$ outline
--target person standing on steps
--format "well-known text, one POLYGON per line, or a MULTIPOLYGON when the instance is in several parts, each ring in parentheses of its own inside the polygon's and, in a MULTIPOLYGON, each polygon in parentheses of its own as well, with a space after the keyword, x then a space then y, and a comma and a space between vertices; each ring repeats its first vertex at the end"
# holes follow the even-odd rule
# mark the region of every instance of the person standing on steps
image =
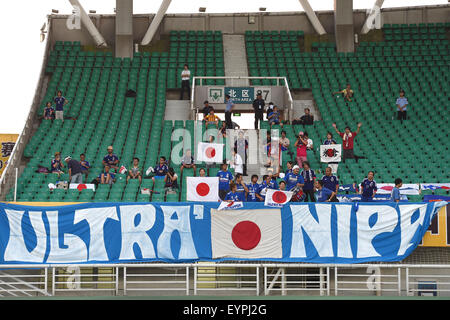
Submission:
POLYGON ((260 90, 259 92, 258 90, 256 99, 253 102, 253 107, 255 114, 255 118, 254 127, 255 129, 259 129, 259 123, 264 120, 263 119, 265 103, 264 99, 262 98, 262 94, 260 90))
POLYGON ((186 88, 188 95, 189 100, 190 98, 191 93, 190 86, 190 76, 191 74, 187 64, 186 65, 185 63, 184 68, 181 74, 181 78, 182 82, 181 83, 181 87, 180 100, 183 100, 184 93, 184 89, 186 88))

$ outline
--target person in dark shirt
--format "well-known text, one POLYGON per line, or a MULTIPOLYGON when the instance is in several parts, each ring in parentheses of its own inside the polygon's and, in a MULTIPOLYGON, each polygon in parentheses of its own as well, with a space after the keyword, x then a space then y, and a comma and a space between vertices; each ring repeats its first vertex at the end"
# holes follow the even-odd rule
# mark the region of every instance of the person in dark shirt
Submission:
POLYGON ((371 202, 375 196, 377 189, 376 181, 374 179, 374 172, 369 170, 367 178, 364 179, 361 184, 361 191, 360 189, 361 195, 361 201, 364 202, 371 202))
POLYGON ((55 118, 60 120, 64 120, 63 111, 65 105, 69 102, 66 98, 62 96, 62 92, 58 90, 57 95, 54 99, 55 105, 55 118))
POLYGON ((322 176, 322 179, 324 187, 325 187, 337 193, 338 193, 339 187, 339 181, 337 177, 333 175, 332 174, 332 169, 331 167, 327 167, 325 170, 325 175, 322 176))
POLYGON ((251 179, 251 183, 246 185, 248 189, 247 200, 249 202, 256 202, 261 201, 264 199, 259 195, 260 189, 260 184, 258 184, 258 176, 256 175, 252 175, 251 179))
POLYGON ((69 176, 69 183, 72 184, 72 183, 77 184, 83 183, 82 174, 81 164, 77 160, 73 159, 69 156, 68 156, 64 159, 67 164, 69 176))
POLYGON ((51 102, 47 102, 46 107, 44 109, 44 113, 43 115, 45 120, 53 120, 55 115, 54 111, 55 112, 51 102))
POLYGON ((105 156, 102 162, 103 166, 107 166, 111 168, 109 169, 113 169, 118 170, 119 168, 118 166, 119 160, 116 154, 113 153, 113 148, 112 146, 108 146, 107 151, 108 152, 105 156))
POLYGON ((235 178, 236 190, 239 196, 239 201, 245 201, 247 197, 249 190, 243 180, 243 178, 242 174, 238 173, 237 173, 235 178))
POLYGON ((84 173, 86 177, 87 180, 89 172, 90 167, 90 163, 85 159, 85 154, 80 154, 80 161, 81 169, 82 173, 84 173))
POLYGON ((210 111, 214 109, 213 106, 209 105, 209 103, 206 99, 206 101, 204 101, 204 106, 202 110, 203 115, 204 119, 209 115, 210 111))
POLYGON ((60 152, 56 152, 55 154, 55 158, 51 160, 51 172, 54 173, 58 174, 58 178, 63 173, 62 169, 64 166, 63 162, 62 164, 60 152))
POLYGON ((219 177, 219 197, 223 200, 227 194, 230 190, 230 182, 232 182, 233 178, 233 176, 229 170, 228 172, 228 168, 227 164, 222 164, 221 167, 221 171, 220 169, 217 173, 217 177, 219 177))
POLYGON ((274 104, 273 102, 270 102, 267 108, 266 113, 266 119, 269 120, 269 118, 268 118, 271 112, 273 112, 274 104))
POLYGON ((263 119, 263 118, 265 103, 264 99, 262 99, 262 95, 261 91, 258 91, 257 93, 257 97, 253 102, 253 107, 255 114, 255 120, 254 125, 255 129, 259 129, 259 122, 264 120, 263 119))
POLYGON ((234 143, 234 147, 242 159, 243 163, 243 175, 247 177, 247 168, 248 148, 248 140, 244 137, 244 133, 243 131, 239 131, 238 137, 235 141, 234 143))
POLYGON ((314 121, 314 116, 310 113, 310 109, 309 108, 305 108, 304 110, 305 114, 298 119, 294 119, 292 123, 294 125, 313 125, 314 121))
POLYGON ((155 182, 155 179, 163 179, 165 178, 168 171, 168 167, 166 161, 166 159, 163 155, 160 159, 159 163, 154 169, 154 174, 156 174, 152 177, 152 181, 155 182))
POLYGON ((303 161, 303 168, 304 168, 301 173, 304 179, 304 182, 303 191, 306 196, 304 201, 307 202, 309 197, 310 202, 315 202, 314 189, 314 183, 316 178, 315 174, 313 170, 311 170, 309 162, 305 161, 304 163, 303 161))

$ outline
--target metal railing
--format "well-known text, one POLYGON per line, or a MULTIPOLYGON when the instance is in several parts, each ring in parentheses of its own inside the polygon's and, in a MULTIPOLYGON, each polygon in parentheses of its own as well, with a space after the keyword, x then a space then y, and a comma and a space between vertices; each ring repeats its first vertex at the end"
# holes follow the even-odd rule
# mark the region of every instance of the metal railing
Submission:
POLYGON ((288 117, 290 122, 292 121, 293 113, 293 109, 294 105, 293 100, 288 83, 287 78, 285 77, 272 77, 264 76, 266 77, 248 76, 194 76, 192 79, 191 95, 190 104, 190 109, 194 120, 197 120, 197 116, 198 112, 194 106, 194 99, 196 83, 196 80, 199 80, 200 82, 199 86, 203 86, 203 80, 214 79, 246 79, 250 80, 254 79, 258 79, 265 80, 263 79, 272 80, 277 80, 277 85, 275 86, 280 86, 280 82, 282 79, 283 84, 286 88, 286 93, 288 97, 289 106, 288 107, 288 117))
POLYGON ((218 263, 207 262, 201 263, 170 264, 166 263, 76 265, 0 265, 0 297, 67 296, 121 296, 156 295, 161 296, 186 295, 226 295, 249 296, 268 295, 341 296, 405 296, 430 295, 450 297, 450 265, 359 264, 345 265, 323 264, 269 263, 218 263))

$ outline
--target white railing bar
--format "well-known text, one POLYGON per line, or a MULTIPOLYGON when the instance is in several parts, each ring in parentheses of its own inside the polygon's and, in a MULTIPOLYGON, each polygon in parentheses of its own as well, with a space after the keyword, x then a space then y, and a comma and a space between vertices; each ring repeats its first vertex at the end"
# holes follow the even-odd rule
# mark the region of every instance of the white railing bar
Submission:
POLYGON ((127 291, 183 291, 186 289, 183 287, 181 288, 128 288, 127 291))
POLYGON ((247 287, 249 288, 197 288, 197 291, 252 291, 252 293, 255 289, 251 287, 247 287))
POLYGON ((206 284, 207 283, 227 284, 254 284, 257 282, 255 281, 229 281, 223 280, 225 281, 220 280, 212 281, 208 281, 198 280, 198 283, 206 284))
POLYGON ((411 274, 410 272, 409 276, 412 277, 434 278, 446 278, 450 279, 450 275, 429 275, 415 274, 411 274))
POLYGON ((172 284, 178 284, 185 283, 185 281, 127 281, 128 284, 150 284, 154 283, 157 284, 161 283, 172 284))
MULTIPOLYGON (((450 282, 439 282, 439 285, 450 285, 450 282)), ((420 281, 414 282, 416 281, 411 281, 408 283, 413 284, 417 284, 421 283, 420 281)))
POLYGON ((185 270, 186 278, 186 295, 189 295, 189 267, 186 267, 186 272, 185 270))
POLYGON ((259 281, 260 283, 260 277, 259 275, 260 271, 258 266, 256 269, 256 287, 257 285, 256 290, 256 295, 258 296, 260 295, 259 290, 260 292, 260 286, 259 281))
MULTIPOLYGON (((320 281, 286 281, 287 284, 314 284, 319 285, 323 283, 320 281)), ((275 284, 282 284, 282 281, 280 280, 273 282, 275 284)))
POLYGON ((126 276, 131 277, 155 277, 159 276, 164 277, 183 277, 185 276, 184 272, 183 274, 129 274, 126 276))
POLYGON ((233 274, 235 273, 231 274, 218 274, 210 273, 206 273, 203 275, 214 276, 239 276, 252 277, 256 277, 256 274, 233 274))
MULTIPOLYGON (((340 288, 337 290, 342 291, 367 291, 374 292, 377 291, 373 289, 359 288, 340 288)), ((379 290, 383 291, 392 292, 397 292, 397 289, 387 289, 382 288, 379 290)))
POLYGON ((197 295, 197 269, 198 266, 194 266, 194 295, 197 295))
POLYGON ((328 266, 327 269, 327 296, 330 296, 330 271, 328 266))
POLYGON ((270 290, 273 291, 319 291, 319 292, 323 290, 320 288, 283 288, 274 288, 270 290))
MULTIPOLYGON (((115 284, 115 281, 71 281, 71 283, 78 284, 115 284)), ((67 281, 57 281, 56 284, 67 284, 67 281)))
MULTIPOLYGON (((366 281, 339 281, 340 284, 365 284, 368 282, 366 281)), ((395 284, 396 286, 397 282, 390 282, 376 281, 376 283, 383 284, 390 284, 394 285, 395 284)))
MULTIPOLYGON (((340 277, 366 277, 370 275, 371 274, 342 274, 341 272, 340 277)), ((380 277, 393 278, 397 278, 398 276, 397 274, 393 275, 385 274, 378 276, 380 277)))
POLYGON ((71 289, 65 288, 67 289, 55 289, 56 292, 70 292, 87 291, 97 291, 95 292, 102 291, 113 291, 116 289, 114 288, 105 288, 101 289, 89 288, 71 289))
POLYGON ((7 290, 2 288, 1 286, 0 288, 0 292, 4 292, 9 294, 15 297, 18 297, 18 295, 14 293, 14 291, 7 290))
POLYGON ((124 289, 124 296, 126 296, 127 290, 127 267, 124 267, 123 283, 124 289))
POLYGON ((428 291, 443 292, 450 292, 450 289, 435 289, 437 290, 431 289, 411 289, 409 290, 415 292, 424 291, 428 291))

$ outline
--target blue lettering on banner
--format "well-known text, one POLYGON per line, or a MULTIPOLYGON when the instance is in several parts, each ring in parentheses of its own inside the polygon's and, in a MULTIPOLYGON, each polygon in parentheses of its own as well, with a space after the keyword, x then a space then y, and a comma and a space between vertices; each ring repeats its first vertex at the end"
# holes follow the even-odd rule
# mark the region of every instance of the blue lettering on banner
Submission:
MULTIPOLYGON (((213 260, 212 243, 218 236, 211 233, 211 214, 216 214, 219 203, 91 203, 54 207, 23 206, 10 203, 0 203, 0 264, 37 263, 107 263, 160 261, 167 262, 182 262, 238 260, 232 257, 213 260)), ((326 263, 360 263, 376 261, 398 261, 404 259, 417 247, 428 228, 435 213, 448 202, 441 201, 426 203, 390 203, 386 202, 368 203, 293 204, 289 203, 277 210, 281 210, 281 240, 282 258, 238 259, 265 261, 326 263)), ((264 210, 275 210, 260 203, 246 203, 241 209, 226 211, 230 216, 237 211, 264 223, 264 210)))

